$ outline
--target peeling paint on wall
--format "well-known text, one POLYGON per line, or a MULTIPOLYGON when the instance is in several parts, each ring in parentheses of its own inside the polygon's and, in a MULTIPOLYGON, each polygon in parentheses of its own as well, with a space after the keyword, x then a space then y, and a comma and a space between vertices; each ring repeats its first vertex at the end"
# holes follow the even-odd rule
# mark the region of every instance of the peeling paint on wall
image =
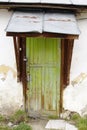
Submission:
POLYGON ((76 84, 79 84, 83 82, 83 81, 87 76, 87 74, 83 73, 82 73, 72 81, 71 82, 71 83, 74 87, 76 84))
POLYGON ((86 73, 87 75, 87 59, 86 61, 87 53, 87 9, 86 12, 79 14, 77 16, 78 25, 80 29, 81 33, 79 36, 79 39, 77 40, 75 40, 74 45, 72 59, 71 68, 71 72, 70 77, 71 81, 75 79, 76 76, 77 78, 80 73, 86 73))
POLYGON ((3 70, 1 71, 1 69, 0 67, 0 71, 1 73, 2 71, 2 77, 5 72, 6 76, 4 82, 3 81, 1 77, 0 79, 0 113, 5 114, 3 115, 8 115, 9 113, 9 115, 13 113, 17 110, 23 108, 23 92, 22 85, 21 83, 17 83, 16 74, 14 70, 13 72, 13 69, 9 67, 6 66, 2 67, 3 68, 5 68, 4 72, 3 70))
POLYGON ((14 78, 16 78, 17 73, 16 72, 12 67, 4 65, 0 65, 0 75, 2 75, 1 78, 3 81, 5 80, 9 71, 11 71, 13 75, 14 78))
POLYGON ((81 31, 81 33, 78 40, 75 40, 73 51, 71 67, 70 79, 70 83, 64 91, 63 96, 63 105, 64 109, 72 111, 77 112, 82 116, 86 114, 87 116, 87 59, 86 61, 87 53, 87 8, 86 11, 78 15, 77 16, 78 24, 81 31))
POLYGON ((7 37, 6 34, 5 29, 8 22, 12 14, 12 11, 9 11, 4 9, 0 9, 0 113, 6 115, 12 114, 13 113, 17 110, 23 108, 23 88, 21 83, 17 83, 17 78, 16 67, 15 62, 16 64, 15 57, 14 48, 13 39, 11 37, 7 37))
MULTIPOLYGON (((15 63, 15 56, 14 52, 13 39, 10 37, 6 37, 6 34, 5 29, 10 18, 12 14, 12 11, 9 11, 4 9, 0 9, 0 113, 7 114, 11 113, 20 108, 23 106, 23 94, 22 85, 21 83, 17 83, 16 76, 15 63)), ((70 85, 64 90, 63 99, 63 105, 64 109, 68 109, 68 110, 77 112, 81 115, 85 115, 83 114, 87 113, 87 59, 86 61, 87 53, 87 12, 82 14, 80 15, 82 16, 77 16, 78 24, 81 31, 81 33, 78 40, 75 40, 73 52, 72 60, 70 77, 71 81, 70 85)))
POLYGON ((72 82, 71 80, 71 84, 67 86, 68 87, 64 90, 63 101, 64 102, 63 106, 65 110, 69 110, 74 112, 78 112, 81 116, 83 116, 86 114, 87 116, 87 74, 85 73, 81 73, 80 75, 76 77, 72 82))

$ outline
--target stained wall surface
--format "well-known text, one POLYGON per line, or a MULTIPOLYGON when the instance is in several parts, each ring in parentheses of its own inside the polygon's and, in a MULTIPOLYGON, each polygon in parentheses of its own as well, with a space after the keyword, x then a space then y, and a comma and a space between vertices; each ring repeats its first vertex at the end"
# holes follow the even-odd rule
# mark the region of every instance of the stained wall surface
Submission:
POLYGON ((17 83, 17 78, 16 65, 15 56, 14 52, 13 39, 9 37, 6 37, 6 34, 5 29, 8 22, 12 14, 13 13, 6 10, 1 9, 0 12, 0 113, 5 114, 10 114, 23 107, 23 102, 22 85, 19 83, 17 83))
MULTIPOLYGON (((23 107, 23 92, 21 83, 17 83, 17 77, 15 56, 14 52, 13 39, 10 37, 6 37, 6 34, 5 29, 8 22, 13 12, 1 9, 0 10, 0 112, 6 114, 9 112, 11 113, 12 112, 22 107, 23 107)), ((78 112, 82 115, 82 111, 86 108, 87 104, 87 93, 86 95, 87 89, 87 59, 86 61, 87 53, 87 13, 86 11, 81 14, 78 14, 77 19, 78 23, 81 33, 78 40, 75 40, 73 52, 71 67, 70 78, 70 85, 65 88, 63 95, 63 105, 64 109, 68 109, 69 110, 78 112)))
POLYGON ((69 87, 68 85, 64 92, 64 108, 69 110, 78 112, 79 114, 84 115, 86 112, 87 114, 87 92, 86 94, 87 90, 87 59, 86 61, 87 53, 87 11, 85 11, 82 13, 77 15, 77 19, 78 23, 81 33, 78 40, 75 40, 73 52, 71 67, 70 78, 71 81, 69 87))

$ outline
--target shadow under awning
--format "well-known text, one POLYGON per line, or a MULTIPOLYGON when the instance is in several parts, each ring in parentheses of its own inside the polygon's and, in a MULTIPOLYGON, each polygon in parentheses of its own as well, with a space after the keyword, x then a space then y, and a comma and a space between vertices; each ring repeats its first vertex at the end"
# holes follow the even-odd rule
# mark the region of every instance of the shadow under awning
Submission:
POLYGON ((38 34, 47 33, 53 34, 57 35, 55 34, 71 35, 78 36, 80 33, 80 31, 78 27, 77 22, 75 18, 74 14, 70 13, 62 13, 52 12, 48 13, 42 12, 33 12, 35 11, 31 12, 27 11, 28 12, 24 11, 25 12, 21 11, 15 11, 12 16, 6 28, 7 35, 12 36, 14 34, 23 34, 24 32, 24 34, 28 33, 26 34, 35 33, 33 34, 38 33, 38 34))

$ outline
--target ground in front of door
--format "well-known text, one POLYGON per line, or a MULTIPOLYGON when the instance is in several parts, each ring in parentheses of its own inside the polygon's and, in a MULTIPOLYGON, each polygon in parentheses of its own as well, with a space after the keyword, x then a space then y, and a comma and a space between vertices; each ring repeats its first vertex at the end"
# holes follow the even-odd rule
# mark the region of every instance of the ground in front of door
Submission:
POLYGON ((63 120, 53 120, 41 119, 37 119, 33 120, 34 119, 30 120, 30 122, 29 123, 33 130, 78 130, 76 127, 63 120))
POLYGON ((47 119, 30 119, 29 124, 32 128, 32 130, 49 130, 45 128, 48 121, 47 119))

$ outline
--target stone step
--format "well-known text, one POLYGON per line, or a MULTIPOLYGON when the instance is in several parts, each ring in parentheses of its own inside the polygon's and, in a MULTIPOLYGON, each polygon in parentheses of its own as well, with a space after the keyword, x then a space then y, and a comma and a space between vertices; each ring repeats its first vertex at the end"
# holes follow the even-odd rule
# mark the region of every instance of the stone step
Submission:
POLYGON ((75 126, 70 124, 66 121, 64 120, 49 120, 47 123, 45 128, 51 130, 78 130, 75 126))

